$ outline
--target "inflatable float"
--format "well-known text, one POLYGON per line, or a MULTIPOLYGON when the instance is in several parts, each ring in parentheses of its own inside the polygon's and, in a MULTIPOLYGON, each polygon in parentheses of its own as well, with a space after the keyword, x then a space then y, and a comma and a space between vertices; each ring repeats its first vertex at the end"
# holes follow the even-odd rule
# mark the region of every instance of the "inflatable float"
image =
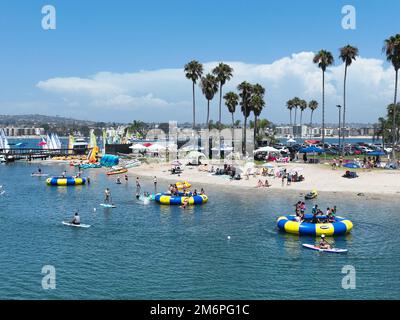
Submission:
POLYGON ((123 169, 113 170, 106 173, 108 175, 114 175, 126 173, 128 170, 124 168, 123 169))
POLYGON ((47 184, 53 186, 69 186, 82 185, 86 183, 86 178, 65 177, 64 177, 51 177, 46 180, 47 184))
POLYGON ((191 185, 189 182, 185 181, 183 182, 178 182, 175 184, 178 189, 188 189, 192 186, 191 185))
POLYGON ((188 204, 191 205, 199 205, 204 204, 208 201, 208 197, 205 195, 197 195, 193 196, 192 194, 185 196, 185 194, 184 193, 180 193, 176 196, 171 196, 170 194, 164 193, 158 193, 160 194, 156 194, 154 200, 159 203, 161 204, 170 205, 181 205, 184 203, 185 199, 188 199, 188 204))
MULTIPOLYGON (((335 217, 334 222, 330 223, 316 223, 306 222, 311 220, 313 216, 312 214, 306 214, 305 217, 306 220, 300 223, 301 222, 296 221, 296 216, 292 215, 282 216, 277 219, 277 225, 280 230, 288 233, 302 235, 317 236, 323 234, 330 236, 334 236, 347 234, 351 231, 353 227, 353 223, 349 220, 342 217, 335 217)), ((325 218, 322 216, 318 218, 325 218)))
POLYGON ((306 194, 305 197, 306 200, 310 200, 316 198, 318 196, 318 192, 316 190, 312 190, 312 191, 306 194))

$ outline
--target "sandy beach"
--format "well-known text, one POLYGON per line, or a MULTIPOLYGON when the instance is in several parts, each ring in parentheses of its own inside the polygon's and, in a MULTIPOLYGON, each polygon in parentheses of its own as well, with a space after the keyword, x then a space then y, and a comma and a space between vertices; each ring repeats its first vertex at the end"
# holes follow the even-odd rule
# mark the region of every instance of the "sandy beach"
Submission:
POLYGON ((282 185, 281 179, 272 177, 265 177, 257 175, 257 177, 250 176, 248 180, 244 178, 238 181, 234 181, 222 176, 217 176, 210 173, 198 170, 198 167, 187 166, 180 175, 172 175, 169 169, 172 167, 168 164, 143 164, 139 167, 129 168, 129 174, 131 177, 138 176, 145 178, 151 179, 155 176, 159 179, 170 182, 183 181, 188 181, 200 188, 209 185, 213 185, 223 187, 251 188, 264 190, 285 191, 292 191, 308 192, 314 188, 320 192, 337 192, 356 195, 360 193, 366 194, 395 195, 400 194, 400 171, 396 170, 390 170, 376 169, 369 171, 361 169, 357 170, 358 178, 352 179, 343 178, 342 176, 347 169, 343 168, 334 170, 328 165, 324 164, 314 165, 316 164, 289 163, 287 164, 277 164, 274 166, 287 168, 288 171, 294 168, 302 168, 301 174, 305 176, 305 181, 282 185), (264 183, 266 178, 271 185, 272 187, 256 188, 257 183, 260 178, 264 183))

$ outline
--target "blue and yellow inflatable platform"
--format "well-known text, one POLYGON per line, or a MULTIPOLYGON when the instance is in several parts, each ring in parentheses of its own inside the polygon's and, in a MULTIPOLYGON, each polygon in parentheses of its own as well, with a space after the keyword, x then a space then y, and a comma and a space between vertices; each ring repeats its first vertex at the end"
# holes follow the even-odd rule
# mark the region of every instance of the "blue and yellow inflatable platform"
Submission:
POLYGON ((71 186, 82 185, 86 183, 86 179, 85 178, 65 177, 51 177, 46 180, 47 184, 51 186, 71 186))
POLYGON ((205 195, 197 195, 193 196, 192 194, 186 195, 183 193, 179 193, 175 196, 171 196, 170 194, 164 193, 158 193, 157 195, 156 193, 154 200, 159 203, 161 204, 170 205, 181 205, 184 203, 185 199, 188 199, 188 204, 191 205, 200 205, 205 203, 208 201, 208 197, 205 195))
MULTIPOLYGON (((301 222, 296 221, 296 216, 292 215, 282 216, 277 219, 277 225, 280 230, 288 233, 302 235, 317 236, 323 234, 330 236, 334 236, 347 234, 351 231, 353 227, 353 223, 349 220, 345 218, 341 217, 335 217, 335 221, 331 223, 312 223, 307 221, 312 219, 313 215, 311 214, 305 214, 305 221, 301 222)), ((324 218, 323 216, 320 218, 324 218)))

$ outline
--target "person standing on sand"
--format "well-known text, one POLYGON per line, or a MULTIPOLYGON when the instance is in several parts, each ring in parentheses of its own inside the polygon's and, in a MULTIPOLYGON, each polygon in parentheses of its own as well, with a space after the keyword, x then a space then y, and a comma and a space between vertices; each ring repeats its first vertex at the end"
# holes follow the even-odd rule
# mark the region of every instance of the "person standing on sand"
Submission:
POLYGON ((282 187, 283 187, 285 183, 286 173, 286 169, 285 169, 282 174, 281 179, 282 183, 282 187))
POLYGON ((125 182, 128 183, 128 175, 125 175, 124 178, 125 178, 125 182))
POLYGON ((158 177, 154 176, 153 180, 155 192, 157 191, 157 178, 158 177))

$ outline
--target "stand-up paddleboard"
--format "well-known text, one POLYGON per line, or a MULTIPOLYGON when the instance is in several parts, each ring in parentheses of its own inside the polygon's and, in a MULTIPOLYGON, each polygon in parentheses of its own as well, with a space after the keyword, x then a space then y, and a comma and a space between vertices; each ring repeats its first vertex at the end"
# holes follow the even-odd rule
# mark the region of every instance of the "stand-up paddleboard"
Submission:
POLYGON ((107 208, 116 208, 116 206, 111 204, 107 204, 101 203, 100 206, 107 208))
POLYGON ((308 249, 314 250, 322 252, 333 253, 345 253, 349 251, 346 249, 330 248, 332 249, 322 249, 318 246, 317 246, 310 244, 302 244, 302 246, 308 249))
POLYGON ((44 177, 50 175, 46 173, 32 173, 31 176, 34 177, 44 177))
POLYGON ((84 228, 88 228, 92 225, 82 224, 78 224, 80 225, 70 223, 70 222, 63 221, 62 224, 68 226, 75 227, 84 228))

